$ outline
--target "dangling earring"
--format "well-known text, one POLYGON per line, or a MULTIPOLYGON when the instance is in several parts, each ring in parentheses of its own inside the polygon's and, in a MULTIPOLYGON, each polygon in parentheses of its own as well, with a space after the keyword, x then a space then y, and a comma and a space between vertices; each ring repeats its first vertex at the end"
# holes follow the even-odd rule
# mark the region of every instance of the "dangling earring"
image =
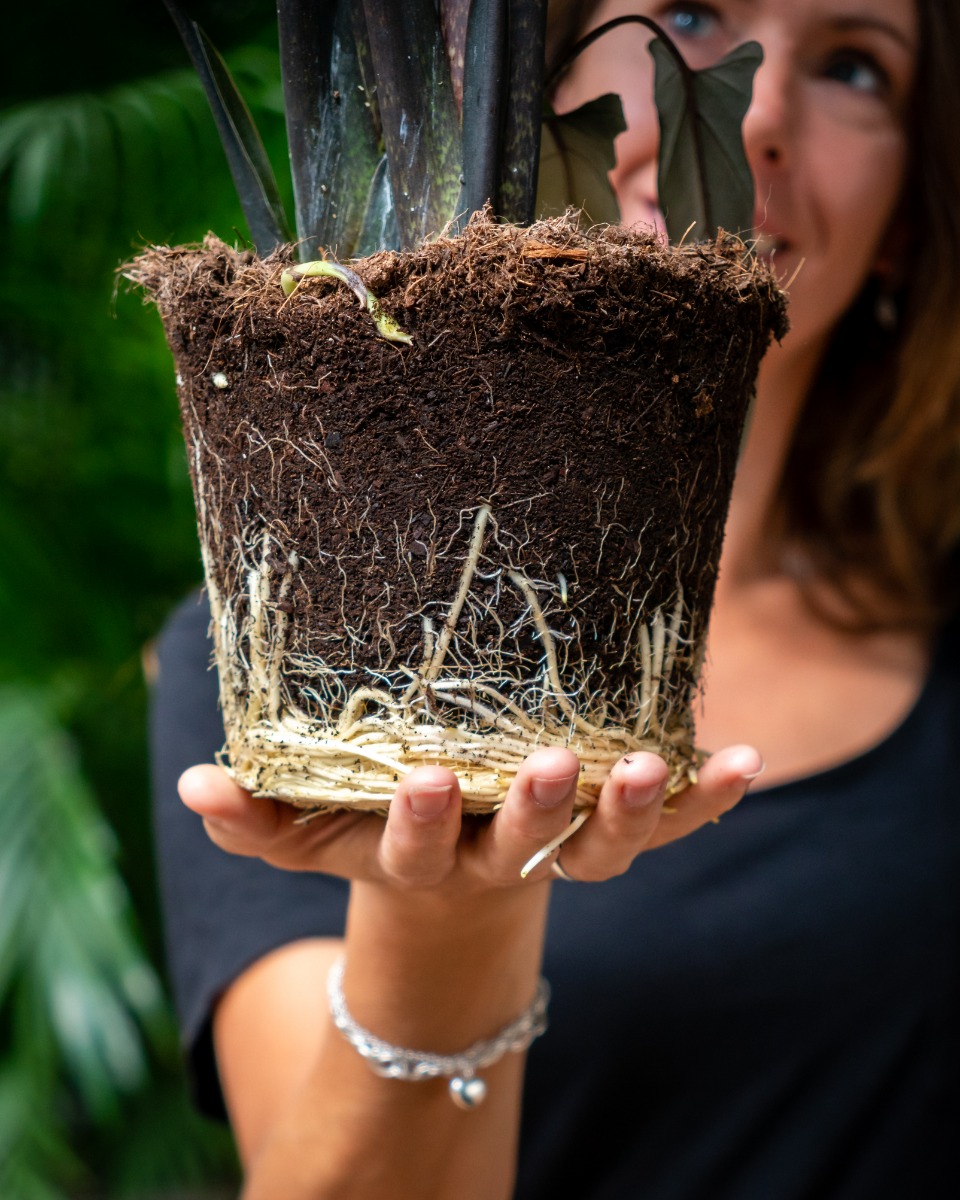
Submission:
POLYGON ((874 304, 874 314, 875 320, 880 329, 886 332, 893 332, 899 324, 899 310, 895 299, 892 293, 884 288, 877 293, 874 304))

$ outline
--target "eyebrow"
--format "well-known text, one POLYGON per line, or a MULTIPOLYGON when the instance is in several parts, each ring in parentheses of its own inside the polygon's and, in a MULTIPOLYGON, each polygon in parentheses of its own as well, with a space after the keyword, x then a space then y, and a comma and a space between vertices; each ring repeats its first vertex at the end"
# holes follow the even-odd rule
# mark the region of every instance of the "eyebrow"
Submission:
POLYGON ((844 32, 866 29, 872 30, 885 34, 911 55, 916 51, 915 40, 893 23, 870 14, 852 14, 835 17, 831 23, 837 31, 844 32))

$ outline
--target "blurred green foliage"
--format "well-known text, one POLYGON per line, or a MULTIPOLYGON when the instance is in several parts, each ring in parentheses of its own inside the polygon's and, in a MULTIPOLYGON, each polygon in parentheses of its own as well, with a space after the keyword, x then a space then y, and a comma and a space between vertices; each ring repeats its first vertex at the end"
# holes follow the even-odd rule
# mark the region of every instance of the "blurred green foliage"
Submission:
MULTIPOLYGON (((228 238, 243 235, 243 223, 206 103, 180 48, 159 1, 130 17, 130 6, 111 2, 95 9, 39 2, 28 17, 45 24, 43 70, 5 62, 0 128, 0 524, 3 552, 0 586, 0 971, 0 1195, 9 1200, 68 1196, 158 1196, 185 1185, 236 1179, 227 1136, 189 1112, 170 1009, 164 994, 149 819, 142 657, 172 604, 202 577, 169 357, 156 314, 117 280, 116 269, 146 243, 198 240, 209 228, 228 238), (87 64, 71 29, 99 47, 87 64), (143 45, 134 36, 142 28, 157 31, 143 45)), ((253 109, 280 179, 286 179, 281 94, 270 4, 197 5, 213 32, 235 11, 226 57, 253 109)))

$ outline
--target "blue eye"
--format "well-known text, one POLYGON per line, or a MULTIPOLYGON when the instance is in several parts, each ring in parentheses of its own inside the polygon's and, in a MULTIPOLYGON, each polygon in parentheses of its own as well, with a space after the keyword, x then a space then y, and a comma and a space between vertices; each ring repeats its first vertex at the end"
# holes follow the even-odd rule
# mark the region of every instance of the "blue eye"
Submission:
POLYGON ((715 32, 717 23, 716 15, 706 6, 695 4, 676 4, 669 9, 664 22, 669 33, 677 37, 698 38, 706 38, 715 32))
POLYGON ((828 65, 825 71, 826 77, 858 91, 874 94, 883 94, 889 87, 889 76, 870 56, 851 52, 847 52, 836 56, 828 65))

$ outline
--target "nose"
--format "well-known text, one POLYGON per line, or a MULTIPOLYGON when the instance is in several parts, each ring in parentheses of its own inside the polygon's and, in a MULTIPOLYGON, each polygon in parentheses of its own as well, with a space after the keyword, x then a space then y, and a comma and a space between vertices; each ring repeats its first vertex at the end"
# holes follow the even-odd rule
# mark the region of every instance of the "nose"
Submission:
POLYGON ((767 44, 764 48, 764 58, 755 77, 751 102, 743 123, 743 139, 748 160, 755 176, 771 168, 785 165, 787 161, 791 127, 794 119, 792 103, 793 89, 793 77, 789 57, 783 49, 767 44))

